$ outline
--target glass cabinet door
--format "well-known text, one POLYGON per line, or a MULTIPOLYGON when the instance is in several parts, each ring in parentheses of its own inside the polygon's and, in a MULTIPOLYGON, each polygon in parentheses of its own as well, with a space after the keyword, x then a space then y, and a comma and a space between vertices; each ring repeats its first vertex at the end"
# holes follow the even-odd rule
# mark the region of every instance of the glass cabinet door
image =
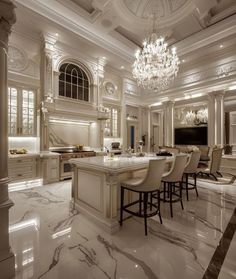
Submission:
POLYGON ((35 106, 35 96, 33 91, 27 90, 22 90, 22 115, 21 113, 22 118, 21 122, 22 126, 21 134, 24 135, 33 135, 35 130, 34 124, 35 114, 34 116, 35 106))
POLYGON ((36 96, 34 91, 15 87, 9 87, 8 90, 8 132, 9 136, 22 136, 20 135, 29 136, 35 136, 36 131, 35 110, 36 96))
POLYGON ((17 89, 12 87, 10 88, 8 88, 8 131, 9 135, 16 135, 19 133, 18 122, 18 115, 17 111, 18 105, 18 98, 17 89))
POLYGON ((104 134, 105 137, 119 137, 120 135, 120 123, 119 125, 120 119, 120 110, 117 108, 115 108, 110 106, 106 108, 109 108, 110 112, 110 118, 105 121, 104 134))

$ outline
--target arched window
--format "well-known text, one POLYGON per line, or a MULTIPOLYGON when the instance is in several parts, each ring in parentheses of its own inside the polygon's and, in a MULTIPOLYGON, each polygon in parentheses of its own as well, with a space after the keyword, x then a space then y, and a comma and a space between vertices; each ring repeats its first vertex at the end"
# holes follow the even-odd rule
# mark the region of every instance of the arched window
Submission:
POLYGON ((60 66, 59 86, 59 96, 61 96, 79 100, 87 101, 88 103, 89 99, 89 80, 87 75, 83 69, 77 65, 69 63, 65 63, 60 66))

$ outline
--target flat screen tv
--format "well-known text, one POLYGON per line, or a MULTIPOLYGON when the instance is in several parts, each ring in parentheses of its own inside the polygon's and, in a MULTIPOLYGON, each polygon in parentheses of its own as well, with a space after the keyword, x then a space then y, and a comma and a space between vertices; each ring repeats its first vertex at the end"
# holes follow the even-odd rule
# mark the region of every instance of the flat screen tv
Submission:
POLYGON ((203 126, 201 127, 195 127, 179 128, 175 128, 175 145, 208 145, 207 126, 203 126))

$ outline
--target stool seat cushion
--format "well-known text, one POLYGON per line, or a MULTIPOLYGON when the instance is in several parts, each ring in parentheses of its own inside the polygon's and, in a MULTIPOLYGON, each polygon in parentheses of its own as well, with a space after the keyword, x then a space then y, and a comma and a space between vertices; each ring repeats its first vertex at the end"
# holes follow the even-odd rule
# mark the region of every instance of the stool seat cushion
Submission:
POLYGON ((158 190, 158 184, 155 188, 153 185, 143 184, 143 178, 137 178, 139 177, 135 178, 134 178, 126 180, 121 182, 121 186, 132 191, 139 192, 153 192, 158 190))
POLYGON ((127 188, 136 186, 142 183, 143 179, 144 178, 138 177, 129 179, 126 180, 121 182, 121 186, 125 187, 127 188))

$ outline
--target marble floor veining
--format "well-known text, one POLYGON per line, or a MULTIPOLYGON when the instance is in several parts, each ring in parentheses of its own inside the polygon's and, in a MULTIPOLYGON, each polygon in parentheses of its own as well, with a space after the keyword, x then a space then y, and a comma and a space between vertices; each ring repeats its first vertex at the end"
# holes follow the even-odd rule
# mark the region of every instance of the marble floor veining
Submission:
MULTIPOLYGON (((198 279, 203 277, 231 218, 236 205, 236 184, 226 185, 217 185, 205 182, 198 182, 199 197, 195 197, 195 192, 191 191, 189 203, 184 198, 184 211, 181 210, 180 204, 174 204, 174 218, 171 218, 168 204, 162 204, 163 226, 157 217, 148 220, 148 236, 144 236, 144 229, 142 220, 138 218, 130 218, 125 221, 123 227, 115 235, 110 235, 88 220, 82 215, 71 210, 70 196, 71 190, 71 180, 58 183, 10 193, 11 198, 15 204, 10 213, 10 243, 15 256, 16 279, 42 278, 47 279, 77 279, 143 279, 147 278, 152 279, 198 279)), ((236 264, 235 251, 236 239, 234 235, 224 262, 221 269, 219 278, 235 278, 236 270, 236 264)))

